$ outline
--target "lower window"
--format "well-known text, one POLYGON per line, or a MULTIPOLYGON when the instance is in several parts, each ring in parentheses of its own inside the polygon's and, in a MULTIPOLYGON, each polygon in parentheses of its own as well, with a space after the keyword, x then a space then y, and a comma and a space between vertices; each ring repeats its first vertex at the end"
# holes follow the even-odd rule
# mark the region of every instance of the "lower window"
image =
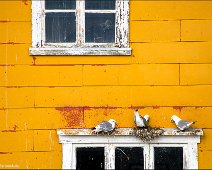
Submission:
POLYGON ((80 170, 95 169, 102 170, 106 169, 127 170, 138 170, 149 169, 164 170, 175 169, 179 170, 188 169, 198 169, 198 143, 200 143, 200 137, 203 133, 202 131, 198 130, 196 134, 189 132, 171 133, 175 135, 173 135, 169 132, 164 135, 157 138, 153 140, 148 142, 144 142, 140 139, 134 136, 126 135, 128 133, 127 130, 122 130, 123 135, 117 134, 109 136, 105 135, 103 136, 91 135, 89 130, 83 130, 79 132, 79 130, 62 130, 58 132, 59 138, 59 142, 62 143, 63 161, 63 169, 75 169, 80 170))

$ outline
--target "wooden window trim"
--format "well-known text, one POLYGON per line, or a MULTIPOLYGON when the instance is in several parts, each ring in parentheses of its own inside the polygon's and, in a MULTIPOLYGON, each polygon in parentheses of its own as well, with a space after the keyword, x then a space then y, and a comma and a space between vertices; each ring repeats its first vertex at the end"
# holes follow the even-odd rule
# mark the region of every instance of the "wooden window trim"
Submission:
MULTIPOLYGON (((107 13, 116 12, 116 26, 115 30, 116 34, 115 43, 85 43, 84 36, 85 32, 84 28, 85 20, 84 12, 79 12, 80 10, 84 10, 84 5, 85 5, 83 1, 77 1, 76 10, 62 10, 65 11, 69 11, 76 12, 76 34, 77 38, 76 43, 45 43, 45 12, 44 5, 45 1, 41 0, 32 1, 32 46, 29 50, 30 55, 39 55, 43 56, 60 55, 131 55, 131 49, 129 46, 129 0, 116 0, 116 10, 106 10, 107 13)), ((87 10, 90 12, 94 12, 99 10, 87 10)), ((57 11, 63 11, 61 10, 54 10, 57 11)), ((47 9, 46 12, 50 12, 47 9)))
POLYGON ((61 129, 57 131, 59 138, 59 143, 63 144, 62 145, 63 159, 62 169, 76 169, 76 147, 105 147, 105 169, 115 169, 115 164, 114 160, 115 152, 115 147, 120 146, 128 147, 129 146, 133 147, 140 146, 144 148, 144 158, 145 162, 144 163, 145 169, 153 169, 154 165, 153 146, 162 147, 183 147, 184 169, 198 169, 198 148, 197 144, 200 143, 200 138, 203 134, 202 129, 193 129, 189 131, 184 132, 180 132, 175 129, 164 129, 165 131, 163 135, 149 142, 144 142, 140 139, 136 137, 131 135, 133 129, 125 128, 121 128, 116 130, 116 132, 109 136, 105 135, 94 135, 90 129, 61 129))

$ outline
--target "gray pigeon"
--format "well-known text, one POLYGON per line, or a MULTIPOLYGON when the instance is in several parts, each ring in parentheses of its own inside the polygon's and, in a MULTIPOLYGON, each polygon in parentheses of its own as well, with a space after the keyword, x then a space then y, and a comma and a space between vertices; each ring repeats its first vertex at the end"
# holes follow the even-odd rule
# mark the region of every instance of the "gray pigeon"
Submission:
POLYGON ((113 119, 108 120, 110 121, 103 121, 95 127, 91 129, 96 133, 103 132, 110 132, 114 130, 116 125, 116 121, 113 119))
POLYGON ((171 119, 174 123, 175 122, 176 125, 178 129, 181 129, 179 130, 183 131, 187 129, 193 124, 196 122, 188 122, 190 121, 180 119, 178 116, 174 115, 171 117, 171 119))
POLYGON ((149 116, 150 115, 145 115, 143 118, 140 114, 139 116, 139 113, 137 109, 134 113, 134 121, 137 127, 139 127, 144 128, 148 126, 149 116))

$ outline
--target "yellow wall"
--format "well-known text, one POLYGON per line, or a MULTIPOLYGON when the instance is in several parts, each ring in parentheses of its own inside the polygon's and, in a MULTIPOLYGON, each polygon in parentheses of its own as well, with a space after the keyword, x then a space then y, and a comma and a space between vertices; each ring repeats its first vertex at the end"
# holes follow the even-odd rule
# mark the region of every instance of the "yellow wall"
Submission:
POLYGON ((4 165, 13 165, 20 168, 61 168, 62 160, 61 149, 56 132, 57 128, 90 128, 103 119, 113 118, 117 120, 120 127, 134 127, 133 118, 133 112, 137 107, 142 114, 147 113, 151 116, 151 126, 170 128, 175 126, 170 121, 171 115, 176 114, 183 118, 197 121, 193 128, 204 128, 204 135, 199 146, 199 169, 212 168, 212 57, 212 1, 153 1, 131 0, 130 7, 130 44, 132 48, 132 56, 88 56, 81 57, 71 56, 41 56, 29 57, 28 50, 31 44, 31 2, 26 0, 8 1, 0 0, 0 110, 0 168, 4 168, 4 165))

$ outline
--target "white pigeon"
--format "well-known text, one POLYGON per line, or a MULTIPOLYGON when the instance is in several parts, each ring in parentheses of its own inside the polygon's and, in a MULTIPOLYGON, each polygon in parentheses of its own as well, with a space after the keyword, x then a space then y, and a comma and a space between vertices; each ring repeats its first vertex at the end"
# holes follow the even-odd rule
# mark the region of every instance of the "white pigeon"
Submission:
POLYGON ((104 132, 110 132, 114 130, 116 125, 116 121, 113 119, 108 120, 110 121, 103 121, 96 126, 97 127, 92 128, 92 129, 95 133, 104 132))
POLYGON ((137 127, 139 127, 144 128, 148 126, 149 116, 150 115, 145 115, 143 118, 139 113, 137 109, 134 113, 134 121, 137 127))
POLYGON ((178 129, 181 129, 179 130, 183 131, 187 129, 193 124, 196 122, 190 122, 186 120, 182 120, 182 119, 175 115, 174 114, 171 118, 171 121, 175 122, 176 125, 178 129))

